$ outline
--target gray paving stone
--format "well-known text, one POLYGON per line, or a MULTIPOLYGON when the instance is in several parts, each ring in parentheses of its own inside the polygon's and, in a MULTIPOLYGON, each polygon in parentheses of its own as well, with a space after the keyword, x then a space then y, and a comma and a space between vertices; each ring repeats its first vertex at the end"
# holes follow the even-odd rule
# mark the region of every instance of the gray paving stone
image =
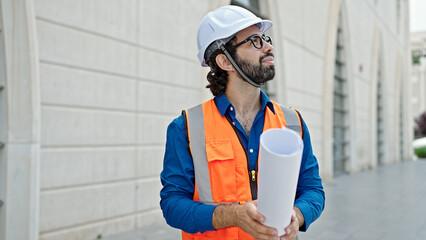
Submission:
POLYGON ((422 228, 418 233, 415 239, 416 240, 422 240, 426 239, 426 222, 425 222, 422 228))
POLYGON ((104 238, 104 240, 176 240, 181 239, 181 234, 180 230, 168 226, 165 222, 161 222, 133 231, 119 234, 104 238))
POLYGON ((426 239, 425 225, 426 217, 426 161, 406 161, 397 164, 382 166, 375 170, 340 176, 324 184, 326 195, 326 207, 322 215, 316 222, 312 224, 308 232, 300 234, 300 240, 321 239, 327 235, 332 239, 337 238, 343 240, 367 239, 376 240, 409 239, 426 239))

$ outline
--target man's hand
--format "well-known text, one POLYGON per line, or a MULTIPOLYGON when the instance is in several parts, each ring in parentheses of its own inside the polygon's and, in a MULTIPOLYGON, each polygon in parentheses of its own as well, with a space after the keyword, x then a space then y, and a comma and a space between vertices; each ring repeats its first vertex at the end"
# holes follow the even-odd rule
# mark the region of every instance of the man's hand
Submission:
POLYGON ((252 202, 248 202, 242 205, 221 205, 216 208, 213 214, 213 227, 216 229, 233 226, 239 227, 244 231, 251 235, 254 239, 259 240, 273 240, 278 239, 278 232, 275 228, 271 228, 261 224, 265 221, 265 217, 257 211, 257 201, 252 202))
POLYGON ((281 239, 279 240, 294 240, 296 237, 298 233, 299 229, 304 223, 304 217, 299 208, 295 207, 294 206, 291 218, 291 222, 287 228, 285 230, 285 234, 279 238, 281 239))

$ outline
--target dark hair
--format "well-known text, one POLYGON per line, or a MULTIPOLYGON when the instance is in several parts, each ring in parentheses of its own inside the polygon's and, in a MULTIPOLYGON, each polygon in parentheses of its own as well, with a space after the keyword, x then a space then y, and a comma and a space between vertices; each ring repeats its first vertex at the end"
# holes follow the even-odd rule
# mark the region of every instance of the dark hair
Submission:
MULTIPOLYGON (((228 80, 228 73, 219 67, 216 62, 216 56, 223 53, 222 49, 218 49, 212 53, 209 58, 207 62, 208 66, 210 67, 210 71, 207 75, 207 79, 209 83, 206 87, 206 88, 210 88, 210 90, 214 96, 217 96, 224 93, 226 89, 226 87, 228 80)), ((236 50, 233 46, 232 42, 236 41, 235 40, 235 37, 232 39, 227 43, 226 43, 224 47, 228 51, 232 58, 235 58, 236 50)))

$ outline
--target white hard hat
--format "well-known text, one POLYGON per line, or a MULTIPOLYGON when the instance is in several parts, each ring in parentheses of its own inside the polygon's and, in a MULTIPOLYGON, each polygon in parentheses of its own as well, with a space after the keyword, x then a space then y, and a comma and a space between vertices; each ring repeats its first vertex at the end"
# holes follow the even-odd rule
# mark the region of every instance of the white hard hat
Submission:
POLYGON ((203 19, 199 27, 197 36, 198 50, 198 58, 202 66, 207 67, 205 56, 207 59, 212 52, 219 48, 220 46, 226 44, 238 32, 255 24, 259 27, 260 31, 264 32, 272 26, 272 22, 268 20, 263 20, 244 8, 236 6, 229 5, 218 8, 207 14, 203 19), (209 49, 209 53, 205 54, 207 49, 213 42, 214 44, 209 49))

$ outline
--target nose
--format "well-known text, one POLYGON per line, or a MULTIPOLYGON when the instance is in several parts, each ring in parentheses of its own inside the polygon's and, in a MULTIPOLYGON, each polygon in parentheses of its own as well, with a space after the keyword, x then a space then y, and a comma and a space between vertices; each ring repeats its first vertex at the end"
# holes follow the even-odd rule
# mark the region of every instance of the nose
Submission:
POLYGON ((263 46, 262 51, 264 51, 266 53, 272 52, 274 47, 272 47, 274 46, 266 41, 262 40, 263 42, 263 46))

